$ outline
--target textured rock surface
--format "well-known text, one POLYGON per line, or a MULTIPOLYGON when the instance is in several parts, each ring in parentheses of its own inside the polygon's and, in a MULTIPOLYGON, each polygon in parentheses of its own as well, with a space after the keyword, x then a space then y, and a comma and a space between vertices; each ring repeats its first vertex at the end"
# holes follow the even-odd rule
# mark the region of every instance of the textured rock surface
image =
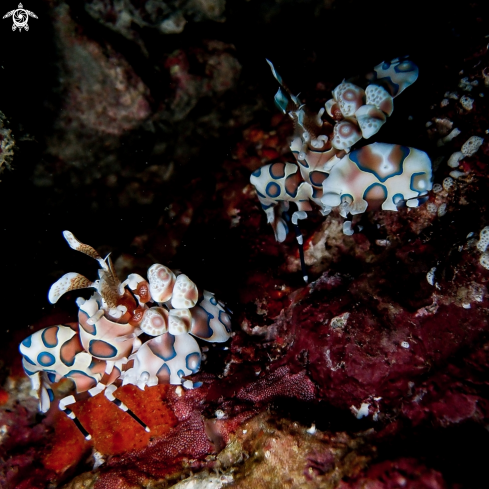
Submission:
POLYGON ((11 169, 11 163, 13 158, 14 152, 15 141, 13 137, 12 132, 8 127, 6 119, 3 113, 0 112, 0 172, 3 172, 5 168, 11 169))

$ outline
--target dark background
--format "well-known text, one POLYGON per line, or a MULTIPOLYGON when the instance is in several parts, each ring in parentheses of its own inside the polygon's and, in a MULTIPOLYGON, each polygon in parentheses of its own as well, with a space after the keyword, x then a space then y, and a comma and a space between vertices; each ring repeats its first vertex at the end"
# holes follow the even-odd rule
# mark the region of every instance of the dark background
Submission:
MULTIPOLYGON (((277 87, 263 58, 270 58, 291 88, 305 100, 314 100, 317 82, 336 84, 345 77, 368 71, 381 61, 407 54, 420 66, 420 78, 411 90, 411 102, 396 101, 396 121, 382 130, 386 143, 403 133, 403 144, 411 144, 410 138, 426 123, 426 106, 441 80, 448 76, 457 77, 450 65, 451 59, 460 59, 474 46, 480 45, 487 32, 483 2, 410 1, 406 2, 350 0, 324 1, 235 1, 227 1, 224 22, 189 22, 181 34, 164 35, 153 30, 140 29, 140 35, 148 49, 148 56, 143 55, 137 45, 93 19, 78 2, 68 2, 78 30, 91 39, 110 45, 126 59, 150 90, 154 108, 173 93, 165 70, 155 70, 172 50, 198 46, 204 39, 217 39, 236 47, 235 55, 242 67, 238 88, 224 99, 230 110, 236 110, 252 101, 259 101, 262 107, 255 111, 253 122, 259 124, 262 116, 274 111, 273 96, 277 87)), ((68 177, 53 178, 54 185, 40 186, 33 176, 37 166, 51 163, 46 141, 64 105, 59 50, 55 42, 51 14, 57 3, 31 1, 23 6, 36 13, 39 19, 30 19, 28 32, 11 31, 11 18, 0 21, 0 109, 7 117, 17 143, 12 171, 3 171, 0 186, 1 231, 2 334, 25 328, 49 312, 52 307, 47 301, 47 291, 52 282, 68 271, 78 271, 92 277, 97 265, 69 249, 61 236, 61 230, 68 229, 96 248, 113 252, 114 259, 121 251, 130 252, 134 237, 156 227, 164 207, 171 203, 188 174, 201 178, 203 186, 220 167, 240 137, 243 127, 223 130, 221 137, 210 136, 198 149, 201 158, 180 158, 172 181, 162 187, 152 205, 120 207, 112 193, 96 191, 97 184, 72 183, 68 177)), ((217 269, 206 269, 207 263, 200 258, 210 252, 206 243, 189 241, 184 251, 177 253, 170 265, 182 268, 185 257, 192 256, 195 266, 200 263, 203 269, 193 271, 194 276, 204 276, 208 272, 231 278, 224 270, 232 269, 236 257, 225 258, 226 246, 221 244, 212 252, 221 259, 217 269)), ((127 135, 117 157, 136 166, 151 156, 158 137, 138 129, 127 135)), ((213 110, 212 102, 203 100, 188 116, 188 120, 213 110)), ((14 1, 2 3, 4 12, 17 7, 14 1)), ((80 140, 80 152, 91 150, 80 140)), ((232 279, 225 286, 232 297, 232 279)), ((82 171, 91 172, 95 169, 87 165, 82 171)), ((218 230, 211 230, 222 243, 218 230)))

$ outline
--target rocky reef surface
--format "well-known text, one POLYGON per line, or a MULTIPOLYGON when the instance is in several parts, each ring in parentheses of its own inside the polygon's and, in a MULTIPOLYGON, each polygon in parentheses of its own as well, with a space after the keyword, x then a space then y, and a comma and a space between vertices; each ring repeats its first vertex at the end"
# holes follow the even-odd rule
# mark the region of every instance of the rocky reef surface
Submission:
MULTIPOLYGON (((4 256, 4 315, 0 364, 0 486, 6 489, 82 488, 105 489, 228 487, 378 489, 462 489, 486 487, 489 408, 488 242, 489 148, 489 54, 484 24, 488 19, 481 2, 458 2, 451 8, 438 1, 433 14, 417 15, 423 4, 417 1, 396 20, 386 2, 281 2, 190 1, 186 2, 50 2, 28 7, 40 17, 29 21, 29 32, 1 31, 4 44, 15 34, 17 48, 4 53, 0 106, 5 116, 0 122, 1 191, 4 256), (233 336, 225 346, 210 345, 200 372, 193 377, 203 385, 194 391, 163 385, 140 390, 132 385, 121 388, 115 394, 152 429, 149 434, 101 395, 77 403, 72 409, 93 436, 89 443, 55 404, 46 415, 39 415, 16 348, 21 340, 36 329, 76 319, 75 292, 49 307, 46 297, 48 287, 64 273, 75 270, 93 276, 96 266, 65 247, 60 232, 67 228, 103 253, 111 252, 119 276, 144 272, 155 261, 186 272, 201 287, 215 292, 233 311, 233 336), (424 206, 394 212, 370 211, 353 219, 354 235, 343 235, 343 218, 335 211, 325 218, 315 211, 301 224, 310 283, 304 286, 295 237, 277 244, 249 182, 250 173, 268 162, 293 160, 288 148, 295 128, 272 106, 276 85, 263 58, 271 58, 291 87, 316 111, 343 78, 366 72, 380 61, 409 53, 420 68, 420 79, 397 101, 393 115, 374 140, 413 146, 428 152, 433 163, 435 185, 424 206), (347 24, 355 51, 341 45, 347 24), (373 23, 368 41, 361 35, 373 23)), ((71 392, 68 380, 55 387, 58 398, 71 392)))

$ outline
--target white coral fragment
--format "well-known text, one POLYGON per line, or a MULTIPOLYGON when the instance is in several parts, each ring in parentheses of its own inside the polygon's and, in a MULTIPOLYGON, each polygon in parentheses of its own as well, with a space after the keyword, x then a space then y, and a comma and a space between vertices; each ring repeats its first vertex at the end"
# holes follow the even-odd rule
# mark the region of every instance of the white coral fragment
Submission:
POLYGON ((219 409, 215 411, 215 415, 217 419, 223 419, 225 416, 225 414, 223 410, 219 409))
POLYGON ((449 174, 452 178, 457 179, 468 175, 468 173, 459 171, 460 170, 454 170, 449 173, 449 174))
POLYGON ((93 467, 93 471, 94 470, 103 465, 104 463, 105 465, 105 456, 101 453, 95 450, 94 449, 93 455, 92 453, 94 463, 93 467))
POLYGON ((317 430, 315 424, 313 423, 310 428, 307 429, 306 432, 312 435, 316 433, 317 430))
POLYGON ((354 230, 352 228, 352 222, 350 221, 345 221, 343 224, 343 234, 350 236, 354 234, 354 230))
POLYGON ((473 105, 474 101, 473 99, 465 95, 460 98, 460 103, 465 110, 469 111, 473 109, 473 105))
POLYGON ((477 86, 478 84, 478 80, 469 81, 469 77, 465 77, 459 81, 459 87, 463 89, 465 91, 472 91, 473 87, 477 86))
POLYGON ((370 404, 368 403, 362 403, 359 409, 352 405, 350 408, 353 413, 356 417, 358 419, 360 419, 369 415, 369 410, 370 404))
POLYGON ((453 168, 457 168, 459 165, 461 160, 463 159, 465 155, 461 152, 454 152, 450 157, 447 163, 449 167, 453 168))
POLYGON ((436 214, 438 209, 435 203, 429 201, 426 207, 427 211, 432 214, 436 214))
POLYGON ((489 253, 485 252, 480 256, 479 262, 485 269, 489 270, 489 253))
POLYGON ((342 328, 346 326, 350 313, 347 312, 333 318, 332 319, 330 324, 332 329, 342 328))
POLYGON ((449 134, 442 138, 438 140, 437 144, 438 146, 442 146, 450 141, 459 135, 460 135, 461 131, 457 128, 454 128, 449 134))
POLYGON ((484 253, 486 250, 489 244, 489 226, 485 226, 481 231, 480 234, 480 238, 477 244, 477 247, 480 252, 484 253))
POLYGON ((443 189, 442 185, 437 183, 433 185, 433 191, 434 193, 438 193, 442 191, 443 189))
POLYGON ((443 181, 443 188, 448 192, 451 190, 454 185, 454 181, 453 178, 449 177, 446 177, 443 181))
POLYGON ((464 143, 461 149, 461 152, 465 155, 463 156, 469 157, 475 154, 478 150, 482 144, 484 140, 483 138, 476 136, 472 136, 464 143))
POLYGON ((436 267, 434 267, 430 269, 431 270, 427 273, 426 277, 429 284, 433 286, 434 285, 434 281, 436 269, 436 267))

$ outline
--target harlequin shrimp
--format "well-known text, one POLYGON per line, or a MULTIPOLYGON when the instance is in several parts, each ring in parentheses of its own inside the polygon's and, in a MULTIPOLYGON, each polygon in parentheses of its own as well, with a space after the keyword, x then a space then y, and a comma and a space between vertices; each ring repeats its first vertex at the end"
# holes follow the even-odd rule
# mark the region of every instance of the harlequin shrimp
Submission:
MULTIPOLYGON (((24 340, 19 346, 25 371, 32 383, 31 394, 39 399, 39 410, 46 413, 54 397, 51 385, 63 378, 72 379, 77 394, 86 393, 93 396, 103 392, 108 399, 131 416, 145 429, 150 430, 132 411, 113 395, 119 385, 134 384, 141 389, 161 383, 180 384, 188 388, 199 387, 186 377, 199 371, 202 351, 194 337, 210 342, 226 342, 231 334, 230 312, 208 291, 199 292, 195 284, 184 274, 177 275, 162 264, 153 264, 148 271, 148 280, 137 274, 131 274, 122 282, 117 278, 110 256, 103 259, 93 248, 78 241, 70 231, 62 233, 70 247, 97 260, 100 266, 98 280, 91 281, 79 273, 67 273, 51 286, 48 296, 49 302, 54 303, 66 292, 87 288, 94 289, 94 294, 87 300, 78 297, 78 323, 52 326, 36 332, 24 340), (142 344, 139 336, 143 333, 153 337, 142 344)), ((76 424, 86 438, 91 438, 69 406, 77 401, 76 395, 70 395, 60 400, 59 406, 76 424)))
MULTIPOLYGON (((301 236, 297 221, 307 218, 307 212, 312 210, 312 203, 316 204, 323 215, 328 215, 334 207, 340 206, 340 214, 344 217, 365 212, 368 207, 396 211, 398 207, 405 204, 410 207, 416 207, 425 201, 432 184, 431 162, 426 153, 416 149, 394 144, 375 143, 350 153, 351 147, 363 137, 367 139, 377 133, 393 111, 393 99, 417 80, 418 67, 406 58, 398 58, 388 63, 382 63, 366 76, 367 84, 365 89, 352 83, 344 81, 333 90, 333 96, 318 113, 313 113, 288 89, 270 61, 267 60, 280 87, 275 97, 276 105, 294 120, 298 135, 292 141, 290 148, 297 162, 279 162, 266 165, 255 171, 249 181, 254 185, 261 205, 267 216, 267 221, 271 224, 278 242, 284 241, 288 232, 288 217, 286 213, 292 201, 297 207, 290 220, 296 232, 304 278, 307 283, 301 236), (324 119, 325 113, 331 118, 331 122, 324 119)), ((345 234, 352 234, 351 221, 346 221, 343 227, 345 234)))

